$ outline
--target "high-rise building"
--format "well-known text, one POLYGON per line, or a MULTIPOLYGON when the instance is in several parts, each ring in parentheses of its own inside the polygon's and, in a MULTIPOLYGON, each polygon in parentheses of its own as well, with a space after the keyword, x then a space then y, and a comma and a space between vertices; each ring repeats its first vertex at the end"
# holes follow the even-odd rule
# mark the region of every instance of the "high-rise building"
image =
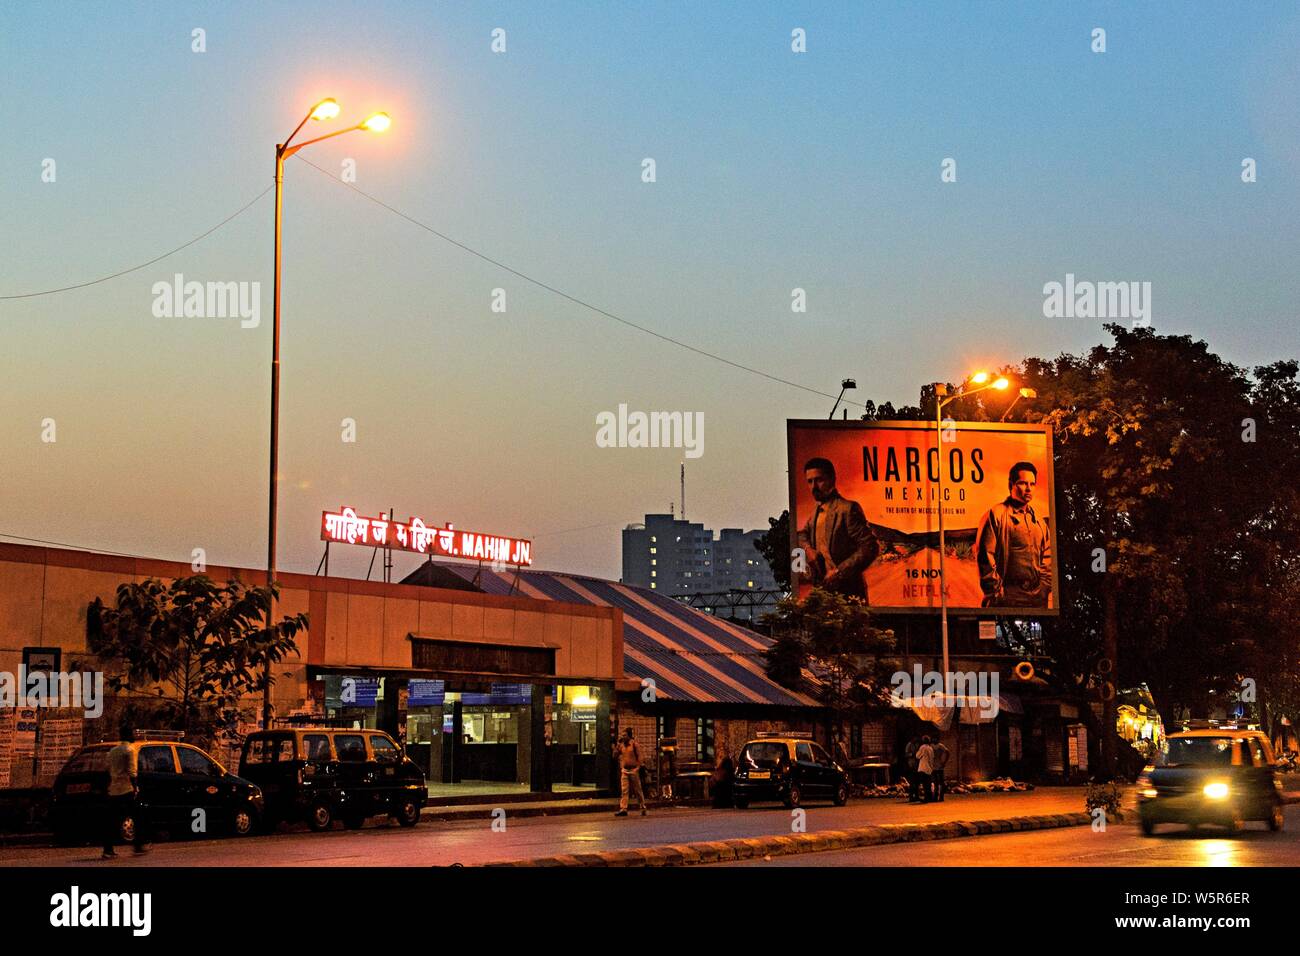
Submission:
POLYGON ((765 533, 757 530, 747 532, 737 528, 725 528, 720 531, 718 539, 713 542, 712 553, 714 590, 723 591, 734 589, 756 590, 773 590, 777 586, 768 563, 756 547, 757 540, 765 533))
MULTIPOLYGON (((676 518, 671 514, 647 514, 643 524, 628 525, 622 532, 622 579, 624 583, 648 588, 673 597, 740 591, 775 591, 777 586, 767 562, 754 544, 764 532, 725 528, 716 540, 713 531, 700 524, 676 518)), ((726 615, 749 618, 749 608, 733 608, 738 613, 726 615)), ((718 610, 713 606, 700 605, 709 610, 718 610)))

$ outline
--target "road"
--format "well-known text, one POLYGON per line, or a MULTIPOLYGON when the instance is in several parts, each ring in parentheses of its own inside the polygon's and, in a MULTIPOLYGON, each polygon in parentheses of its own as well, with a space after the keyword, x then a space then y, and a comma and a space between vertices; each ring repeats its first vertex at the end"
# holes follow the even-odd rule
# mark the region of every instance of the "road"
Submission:
POLYGON ((1268 867, 1300 865, 1300 805, 1291 805, 1286 812, 1287 824, 1283 833, 1270 833, 1260 824, 1249 824, 1246 832, 1235 836, 1222 829, 1207 827, 1194 831, 1172 825, 1161 825, 1154 837, 1144 837, 1135 823, 1108 826, 1104 833, 1081 827, 917 843, 896 844, 717 865, 746 866, 891 867, 939 866, 1138 867, 1179 866, 1268 867))
MULTIPOLYGON (((507 806, 504 830, 492 830, 491 807, 485 807, 482 819, 451 822, 425 822, 410 831, 377 823, 359 831, 297 832, 236 839, 159 842, 147 856, 134 857, 128 848, 120 848, 116 861, 100 862, 97 848, 18 847, 0 850, 0 866, 353 866, 386 865, 390 866, 469 865, 568 854, 791 833, 792 813, 775 804, 763 804, 745 811, 684 808, 654 811, 647 817, 614 818, 610 813, 510 818, 507 806)), ((914 805, 892 798, 851 801, 845 808, 817 804, 806 808, 806 832, 851 828, 875 824, 980 819, 1080 811, 1084 805, 1082 788, 1047 788, 1025 793, 952 795, 942 803, 914 805)))

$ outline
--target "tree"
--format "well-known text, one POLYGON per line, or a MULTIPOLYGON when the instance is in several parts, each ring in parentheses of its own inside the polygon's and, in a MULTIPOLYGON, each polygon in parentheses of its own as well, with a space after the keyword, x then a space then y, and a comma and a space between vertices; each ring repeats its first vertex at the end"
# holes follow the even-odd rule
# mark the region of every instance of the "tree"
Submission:
POLYGON ((767 562, 778 585, 785 591, 789 591, 791 587, 791 565, 789 519, 789 512, 785 509, 778 518, 769 518, 769 530, 755 541, 754 545, 767 562))
POLYGON ((235 724, 241 697, 264 690, 268 679, 268 667, 296 650, 295 636, 309 624, 306 613, 285 617, 268 629, 265 625, 278 587, 249 587, 233 581, 221 587, 204 575, 174 579, 170 585, 153 578, 118 586, 115 606, 107 606, 97 597, 88 607, 88 647, 103 660, 118 665, 121 671, 107 679, 108 686, 116 692, 152 692, 160 717, 175 729, 206 736, 235 724))
POLYGON ((764 620, 771 625, 775 641, 765 656, 768 676, 785 687, 796 688, 802 681, 802 672, 806 667, 818 681, 817 697, 832 713, 837 735, 846 723, 859 720, 873 709, 887 706, 891 688, 890 677, 898 668, 898 661, 892 658, 896 645, 893 631, 874 628, 868 608, 858 599, 815 587, 803 601, 794 596, 784 598, 764 620))
MULTIPOLYGON (((1295 674, 1295 628, 1279 628, 1278 611, 1294 600, 1287 582, 1296 572, 1297 498, 1292 477, 1299 466, 1300 398, 1294 361, 1245 372, 1210 351, 1206 342, 1109 324, 1114 345, 1094 347, 1087 355, 1025 360, 1021 378, 1039 397, 1019 409, 1027 419, 1051 423, 1056 437, 1056 507, 1063 615, 1046 628, 1051 654, 1075 673, 1080 687, 1148 683, 1165 716, 1205 715, 1219 702, 1235 700, 1247 675, 1295 674), (1116 672, 1103 675, 1097 665, 1106 658, 1118 664, 1116 672)), ((1113 735, 1103 734, 1105 766, 1114 768, 1113 735)), ((1106 701, 1106 726, 1113 726, 1114 697, 1106 701)))

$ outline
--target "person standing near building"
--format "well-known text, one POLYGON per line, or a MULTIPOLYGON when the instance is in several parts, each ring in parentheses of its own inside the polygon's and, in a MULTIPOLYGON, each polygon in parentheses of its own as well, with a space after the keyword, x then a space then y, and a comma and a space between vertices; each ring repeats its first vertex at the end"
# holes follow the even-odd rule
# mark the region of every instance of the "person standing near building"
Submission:
POLYGON ((724 743, 718 763, 715 767, 711 777, 710 786, 714 808, 732 808, 734 801, 733 794, 734 764, 724 743))
POLYGON ((917 766, 917 752, 920 746, 920 738, 914 735, 908 742, 905 749, 905 775, 909 789, 909 803, 920 802, 919 786, 920 782, 917 766))
POLYGON ((135 737, 133 730, 128 726, 122 729, 120 742, 108 752, 109 785, 104 824, 103 860, 116 858, 115 846, 124 820, 129 815, 134 823, 133 851, 138 854, 147 852, 146 839, 146 820, 139 798, 137 750, 133 745, 135 737))
POLYGON ((935 753, 928 736, 924 736, 916 753, 917 771, 921 792, 923 796, 922 802, 932 802, 932 787, 935 753))
POLYGON ((619 761, 620 773, 620 804, 615 816, 628 816, 629 791, 634 792, 643 817, 647 813, 643 789, 640 778, 640 771, 642 763, 638 745, 632 729, 628 726, 615 746, 615 758, 619 761))
POLYGON ((933 762, 934 766, 933 775, 933 799, 942 802, 944 798, 945 780, 945 769, 950 757, 950 750, 937 738, 933 747, 934 755, 933 762))
POLYGON ((844 729, 842 726, 839 730, 834 742, 834 758, 845 770, 849 769, 851 758, 849 751, 849 743, 844 729))

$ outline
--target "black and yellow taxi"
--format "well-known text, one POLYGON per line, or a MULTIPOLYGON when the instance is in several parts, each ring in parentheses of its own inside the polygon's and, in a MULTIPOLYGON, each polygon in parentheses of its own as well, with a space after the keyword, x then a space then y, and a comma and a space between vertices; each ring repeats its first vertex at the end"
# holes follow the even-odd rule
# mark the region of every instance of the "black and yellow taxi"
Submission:
MULTIPOLYGON (((129 744, 136 752, 140 804, 150 831, 165 830, 171 835, 226 833, 244 837, 256 831, 264 809, 262 791, 251 782, 231 773, 199 747, 183 742, 174 734, 141 732, 129 744)), ((108 754, 119 742, 105 742, 81 748, 66 762, 52 785, 51 826, 57 842, 67 843, 98 836, 107 807, 109 778, 108 754)), ((139 822, 130 813, 121 816, 119 840, 132 842, 139 822)))
POLYGON ((260 786, 265 794, 267 823, 305 821, 312 830, 325 831, 338 819, 351 829, 360 828, 370 816, 386 815, 404 827, 416 826, 428 797, 424 773, 386 732, 371 729, 310 728, 258 731, 245 738, 239 773, 260 786))
POLYGON ((1284 824, 1283 791, 1268 738, 1258 730, 1200 721, 1181 732, 1171 734, 1154 762, 1145 769, 1137 781, 1138 811, 1142 832, 1150 837, 1158 824, 1168 823, 1221 825, 1240 832, 1248 821, 1263 821, 1271 831, 1282 831, 1284 824))
POLYGON ((740 751, 734 770, 733 791, 735 806, 744 810, 753 801, 776 800, 791 808, 797 807, 810 799, 829 799, 837 806, 843 806, 848 801, 849 785, 847 774, 809 734, 791 733, 760 733, 756 738, 746 742, 740 751))

